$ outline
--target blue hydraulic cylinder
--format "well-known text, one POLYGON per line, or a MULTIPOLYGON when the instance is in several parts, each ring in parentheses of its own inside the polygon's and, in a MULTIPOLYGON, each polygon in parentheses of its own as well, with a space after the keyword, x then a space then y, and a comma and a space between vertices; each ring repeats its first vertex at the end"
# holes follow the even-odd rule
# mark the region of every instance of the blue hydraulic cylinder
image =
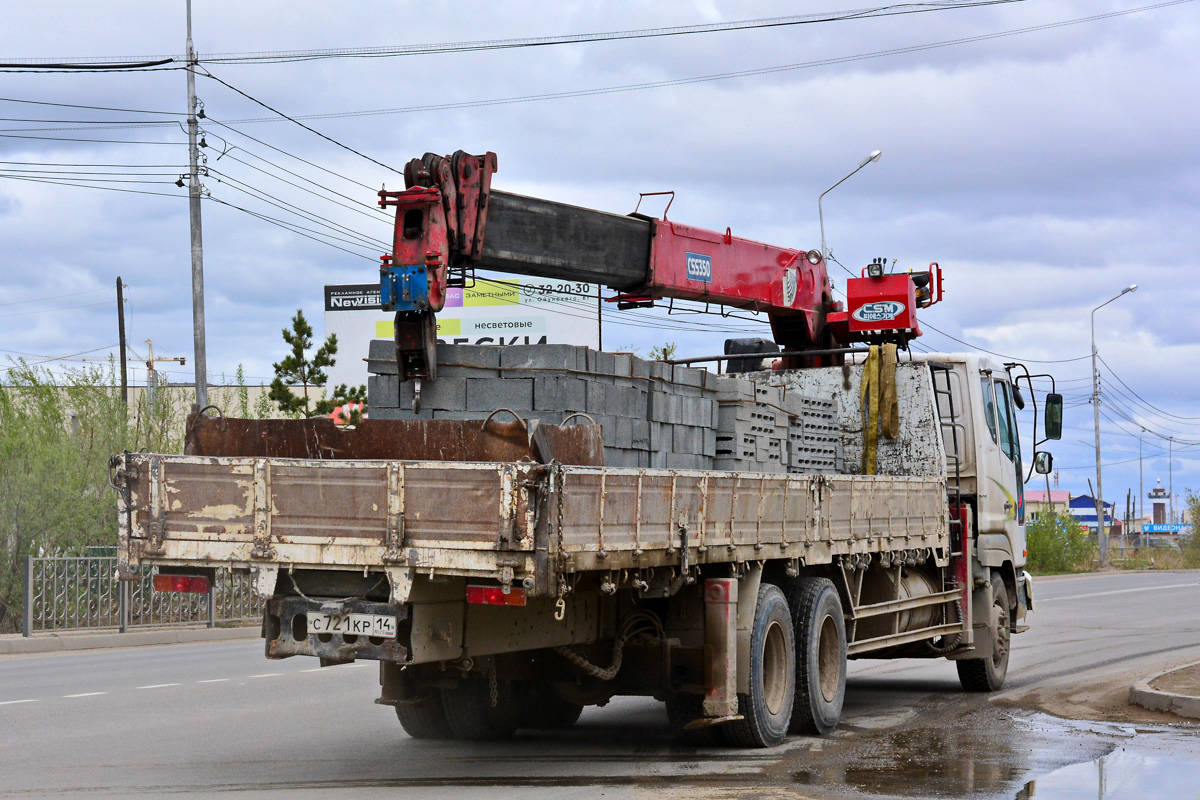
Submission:
POLYGON ((387 311, 424 311, 430 307, 429 299, 427 266, 423 264, 417 265, 390 265, 381 267, 380 299, 383 309, 387 311))

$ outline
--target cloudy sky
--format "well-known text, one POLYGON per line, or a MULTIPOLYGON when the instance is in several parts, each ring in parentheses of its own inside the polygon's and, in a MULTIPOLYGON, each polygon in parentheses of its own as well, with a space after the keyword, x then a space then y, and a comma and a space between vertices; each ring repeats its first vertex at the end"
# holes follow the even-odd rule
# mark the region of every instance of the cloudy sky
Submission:
MULTIPOLYGON (((946 272, 947 301, 925 313, 923 347, 939 351, 989 349, 1055 375, 1068 403, 1066 434, 1054 449, 1062 488, 1085 492, 1093 470, 1089 311, 1133 282, 1140 288, 1096 313, 1096 340, 1101 356, 1105 494, 1111 500, 1138 486, 1138 437, 1144 427, 1144 481, 1168 480, 1167 437, 1175 437, 1174 486, 1200 488, 1200 282, 1196 278, 1200 209, 1198 4, 1142 0, 1025 0, 974 7, 692 35, 455 53, 244 64, 207 63, 212 75, 364 155, 338 147, 203 75, 196 80, 207 114, 208 192, 203 209, 209 380, 218 384, 241 364, 252 381, 268 381, 283 351, 279 331, 298 307, 321 329, 324 284, 371 282, 391 227, 372 206, 378 186, 403 187, 394 169, 427 151, 498 152, 497 188, 623 213, 631 211, 639 191, 676 190, 671 219, 805 250, 820 245, 815 198, 877 148, 884 156, 825 198, 826 234, 835 257, 856 271, 874 256, 896 258, 901 269, 940 262, 946 272), (311 118, 382 109, 391 113, 311 118), (289 230, 253 214, 300 226, 289 230)), ((117 342, 113 287, 117 274, 128 284, 129 339, 143 358, 148 338, 159 355, 188 356, 188 366, 164 365, 174 382, 191 381, 192 332, 187 194, 173 183, 186 168, 185 73, 166 69, 102 74, 3 72, 0 80, 0 358, 104 357, 117 342)), ((862 2, 498 3, 454 4, 195 1, 193 38, 200 55, 464 42, 682 26, 876 8, 862 2)), ((46 2, 8 8, 0 37, 0 60, 169 57, 184 51, 184 2, 46 2)), ((719 350, 729 322, 709 317, 671 317, 662 328, 615 312, 605 319, 605 343, 643 349, 672 340, 686 356, 719 350)))

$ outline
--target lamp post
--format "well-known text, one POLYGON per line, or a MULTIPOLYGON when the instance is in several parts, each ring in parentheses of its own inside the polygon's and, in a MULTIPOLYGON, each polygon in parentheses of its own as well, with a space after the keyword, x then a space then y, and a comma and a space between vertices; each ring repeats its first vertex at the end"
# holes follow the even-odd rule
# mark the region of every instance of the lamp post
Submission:
POLYGON ((1096 311, 1130 292, 1136 291, 1138 284, 1131 284, 1118 294, 1091 310, 1091 354, 1093 385, 1092 401, 1094 412, 1095 450, 1096 462, 1096 497, 1094 498, 1097 516, 1097 525, 1100 567, 1105 566, 1107 562, 1108 544, 1104 520, 1103 498, 1101 479, 1101 459, 1099 401, 1099 376, 1097 366, 1097 350, 1095 342, 1095 328, 1094 323, 1096 311))
POLYGON ((823 214, 822 203, 823 197, 831 191, 836 188, 860 170, 870 163, 879 161, 882 154, 880 150, 875 150, 863 159, 856 168, 828 189, 821 193, 818 200, 819 217, 821 230, 822 242, 822 248, 821 252, 823 258, 828 257, 829 253, 826 243, 823 225, 823 214))

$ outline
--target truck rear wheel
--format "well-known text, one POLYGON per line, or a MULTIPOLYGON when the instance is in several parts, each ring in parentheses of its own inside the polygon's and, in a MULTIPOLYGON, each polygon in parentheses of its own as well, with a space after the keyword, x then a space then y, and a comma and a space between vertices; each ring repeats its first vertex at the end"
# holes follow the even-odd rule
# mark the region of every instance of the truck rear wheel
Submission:
POLYGON ((795 696, 789 733, 825 735, 832 732, 840 719, 845 697, 847 646, 842 606, 834 584, 826 578, 799 577, 789 585, 788 599, 791 609, 796 642, 795 696))
POLYGON ((1005 681, 1010 651, 1010 635, 1007 591, 1002 579, 998 573, 993 572, 991 579, 991 590, 992 600, 989 632, 992 638, 992 656, 983 658, 958 660, 956 664, 961 686, 965 690, 971 692, 990 692, 999 690, 1005 681))
POLYGON ((665 703, 668 719, 676 736, 682 744, 695 747, 715 746, 721 743, 721 736, 718 727, 709 727, 687 730, 686 725, 704 716, 703 709, 703 695, 678 692, 673 692, 668 695, 665 703))
POLYGON ((786 736, 794 702, 796 669, 795 662, 796 651, 791 612, 782 591, 776 586, 764 582, 759 589, 751 637, 749 673, 750 693, 738 695, 739 714, 744 718, 721 725, 722 734, 729 745, 740 747, 770 747, 780 744, 786 736))
POLYGON ((583 705, 565 700, 550 684, 536 683, 529 686, 528 699, 524 709, 522 727, 540 729, 563 730, 573 727, 582 713, 583 705))
POLYGON ((492 704, 490 682, 486 680, 464 680, 455 689, 442 689, 441 696, 447 722, 453 737, 470 740, 491 740, 509 738, 520 726, 522 714, 521 704, 511 683, 505 682, 496 684, 496 704, 492 704))
POLYGON ((446 718, 440 694, 435 690, 429 695, 412 700, 402 702, 395 707, 398 718, 403 729, 413 739, 451 739, 453 735, 446 718))

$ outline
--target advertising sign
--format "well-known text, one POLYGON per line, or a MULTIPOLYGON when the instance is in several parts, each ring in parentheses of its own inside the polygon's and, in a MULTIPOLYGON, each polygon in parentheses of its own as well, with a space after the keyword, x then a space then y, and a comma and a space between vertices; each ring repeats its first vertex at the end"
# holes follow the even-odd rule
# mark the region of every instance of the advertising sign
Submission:
MULTIPOLYGON (((442 343, 499 345, 553 343, 598 347, 600 334, 597 284, 524 277, 502 281, 479 279, 470 287, 448 289, 445 307, 436 315, 438 341, 442 343)), ((344 383, 352 386, 367 383, 366 359, 371 339, 392 339, 394 314, 381 310, 379 284, 325 286, 325 335, 336 334, 338 338, 336 364, 327 370, 329 387, 344 383)))
POLYGON ((1188 524, 1145 524, 1141 530, 1145 533, 1190 533, 1192 526, 1188 524))

